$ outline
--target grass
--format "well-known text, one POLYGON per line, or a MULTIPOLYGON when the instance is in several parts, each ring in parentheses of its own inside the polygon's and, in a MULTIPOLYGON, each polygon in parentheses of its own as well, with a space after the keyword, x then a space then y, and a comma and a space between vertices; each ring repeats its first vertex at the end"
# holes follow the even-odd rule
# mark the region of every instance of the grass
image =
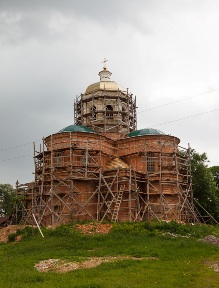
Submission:
MULTIPOLYGON (((213 261, 219 262, 219 248, 199 241, 198 239, 210 234, 219 237, 219 228, 205 225, 181 225, 175 222, 168 223, 148 222, 141 223, 131 223, 115 224, 111 232, 106 235, 83 235, 74 229, 74 225, 67 225, 59 227, 55 230, 44 229, 45 238, 43 239, 37 231, 31 237, 31 230, 27 228, 22 232, 17 233, 25 235, 20 242, 11 242, 0 245, 0 287, 8 288, 21 287, 44 287, 48 288, 52 287, 95 288, 121 287, 178 288, 190 287, 195 288, 208 288, 219 287, 219 273, 214 272, 207 264, 213 261), (71 261, 82 261, 90 257, 121 256, 145 257, 145 260, 134 260, 130 259, 102 264, 92 269, 77 270, 62 274, 53 272, 41 273, 34 268, 34 264, 46 259, 55 258, 71 261), (172 233, 176 234, 180 237, 173 237, 172 233)), ((16 238, 12 236, 12 241, 16 238)))

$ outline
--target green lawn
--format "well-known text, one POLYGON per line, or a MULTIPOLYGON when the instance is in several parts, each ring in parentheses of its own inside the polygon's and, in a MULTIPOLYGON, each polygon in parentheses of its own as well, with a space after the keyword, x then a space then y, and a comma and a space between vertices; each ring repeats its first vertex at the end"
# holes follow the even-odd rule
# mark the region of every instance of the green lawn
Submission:
POLYGON ((219 247, 198 241, 198 239, 210 234, 219 235, 219 227, 182 225, 174 222, 169 224, 165 223, 161 224, 157 223, 115 224, 111 232, 106 235, 82 235, 74 229, 73 225, 63 226, 52 231, 44 229, 45 238, 41 237, 38 231, 32 236, 28 228, 25 232, 24 238, 19 242, 12 242, 0 245, 0 287, 8 288, 19 287, 54 287, 96 288, 103 287, 134 287, 167 288, 171 287, 178 288, 188 287, 197 288, 208 288, 219 287, 219 273, 214 272, 208 263, 219 262, 219 247), (94 268, 77 270, 61 274, 52 272, 45 273, 39 272, 34 268, 34 264, 46 259, 57 258, 69 261, 82 261, 91 257, 122 256, 131 256, 146 259, 140 260, 127 259, 103 264, 94 268), (178 234, 176 238, 168 232, 178 234), (189 234, 190 238, 181 237, 189 234))

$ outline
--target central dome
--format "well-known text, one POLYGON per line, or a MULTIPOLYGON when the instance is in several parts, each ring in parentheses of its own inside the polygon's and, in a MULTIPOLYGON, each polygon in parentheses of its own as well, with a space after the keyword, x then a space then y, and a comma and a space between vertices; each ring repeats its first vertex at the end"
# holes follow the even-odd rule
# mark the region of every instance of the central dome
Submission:
POLYGON ((127 92, 126 89, 125 89, 117 84, 116 82, 110 80, 110 77, 112 73, 105 68, 107 67, 104 67, 102 71, 100 71, 98 75, 100 76, 100 81, 92 84, 88 86, 85 92, 85 94, 86 94, 97 91, 102 90, 114 91, 118 91, 118 90, 126 93, 127 92))
MULTIPOLYGON (((136 129, 136 97, 126 89, 110 79, 112 74, 105 66, 98 74, 100 78, 99 82, 91 84, 87 87, 84 93, 76 97, 74 105, 75 123, 77 125, 81 125, 89 127, 99 133, 109 134, 110 133, 120 133, 124 135, 136 129)), ((119 134, 110 137, 120 137, 119 134)))
POLYGON ((126 93, 126 89, 125 89, 117 84, 116 82, 112 81, 99 81, 101 82, 94 83, 88 86, 85 92, 85 94, 101 90, 116 91, 118 90, 126 93))

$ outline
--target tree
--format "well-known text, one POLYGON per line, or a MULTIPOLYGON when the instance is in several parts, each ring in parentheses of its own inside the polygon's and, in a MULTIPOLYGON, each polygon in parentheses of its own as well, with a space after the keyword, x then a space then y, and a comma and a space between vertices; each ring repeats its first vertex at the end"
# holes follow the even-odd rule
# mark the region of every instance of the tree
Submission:
MULTIPOLYGON (((192 151, 191 164, 192 172, 193 192, 194 198, 196 198, 199 203, 219 222, 219 189, 217 185, 213 174, 211 168, 208 168, 207 162, 209 162, 206 153, 199 154, 194 150, 192 151)), ((200 212, 201 215, 204 212, 199 209, 201 208, 197 206, 197 208, 200 212)))
POLYGON ((0 184, 0 217, 7 215, 10 215, 12 211, 15 199, 15 194, 16 196, 15 189, 11 186, 13 185, 7 184, 0 184))
POLYGON ((219 166, 213 166, 209 168, 212 174, 213 174, 214 180, 215 181, 218 188, 219 188, 219 166))

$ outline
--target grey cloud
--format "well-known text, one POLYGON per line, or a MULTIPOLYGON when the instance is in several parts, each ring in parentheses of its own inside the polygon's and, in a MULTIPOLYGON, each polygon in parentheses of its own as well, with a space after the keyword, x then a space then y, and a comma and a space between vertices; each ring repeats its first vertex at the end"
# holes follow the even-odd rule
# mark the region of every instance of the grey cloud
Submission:
MULTIPOLYGON (((205 5, 205 1, 199 1, 199 6, 197 11, 197 5, 192 1, 184 1, 180 2, 155 0, 156 1, 145 1, 141 0, 131 1, 122 0, 118 1, 114 0, 108 1, 95 0, 91 1, 83 0, 79 1, 75 0, 73 1, 65 0, 61 1, 57 0, 38 1, 22 0, 18 1, 8 0, 0 2, 0 31, 1 39, 4 44, 15 43, 19 43, 28 39, 40 39, 46 41, 52 41, 54 37, 62 37, 62 33, 53 34, 49 26, 50 21, 54 16, 58 14, 65 19, 70 19, 75 20, 83 25, 83 22, 89 22, 101 25, 103 29, 107 31, 111 26, 111 34, 121 25, 124 29, 128 29, 132 28, 139 33, 153 35, 155 32, 156 25, 160 25, 164 22, 163 29, 165 26, 165 22, 168 17, 171 23, 173 15, 182 14, 190 13, 192 15, 207 8, 212 9, 205 5)), ((69 26, 70 33, 77 33, 78 26, 74 31, 74 21, 69 26)))
MULTIPOLYGON (((138 17, 140 11, 150 9, 151 3, 140 0, 133 2, 123 0, 119 1, 114 0, 104 2, 99 0, 91 1, 81 0, 83 1, 42 1, 24 1, 26 0, 16 1, 9 0, 0 2, 0 22, 1 40, 7 44, 20 42, 30 38, 39 38, 51 41, 53 36, 50 32, 49 25, 50 20, 57 14, 66 19, 75 19, 81 23, 86 22, 97 23, 107 30, 110 26, 114 30, 116 25, 123 25, 132 26, 138 28, 140 30, 149 32, 146 18, 142 17, 138 17)), ((57 36, 61 37, 61 33, 57 36)), ((72 25, 71 29, 75 28, 72 25)))
MULTIPOLYGON (((73 101, 76 95, 83 93, 88 85, 99 80, 98 73, 102 66, 101 59, 106 56, 109 60, 108 67, 112 73, 112 78, 137 96, 139 111, 203 92, 210 87, 219 88, 218 55, 219 42, 215 36, 215 32, 218 26, 218 2, 213 0, 210 4, 205 1, 141 1, 116 0, 106 1, 20 1, 2 0, 0 4, 0 39, 1 45, 0 64, 0 151, 0 171, 0 183, 8 182, 12 184, 18 179, 22 182, 31 181, 34 167, 32 156, 8 160, 9 159, 27 155, 33 155, 33 146, 31 142, 56 132, 64 127, 73 123, 73 101), (31 143, 8 151, 3 149, 25 143, 31 143)), ((161 124, 155 127, 164 132, 179 137, 183 146, 187 146, 188 141, 199 152, 206 152, 214 165, 218 163, 219 159, 215 152, 217 148, 219 123, 217 112, 195 118, 167 124, 163 123, 206 111, 219 106, 219 93, 213 93, 198 98, 138 114, 138 129, 161 124)))

